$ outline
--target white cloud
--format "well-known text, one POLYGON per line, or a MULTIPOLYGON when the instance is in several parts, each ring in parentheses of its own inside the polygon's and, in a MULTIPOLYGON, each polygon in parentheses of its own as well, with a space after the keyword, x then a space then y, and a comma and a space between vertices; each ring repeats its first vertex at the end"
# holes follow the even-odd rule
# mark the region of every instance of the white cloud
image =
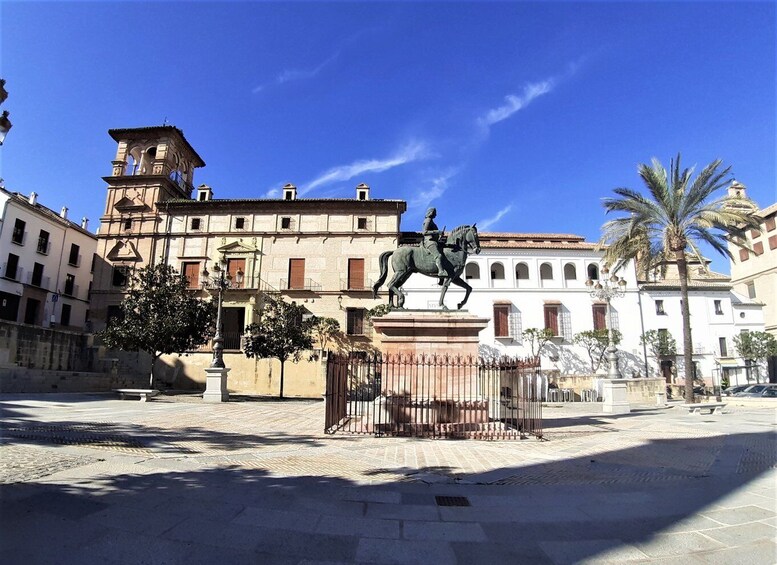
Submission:
POLYGON ((438 176, 431 179, 429 186, 417 193, 408 201, 408 207, 411 211, 417 209, 427 207, 430 203, 443 195, 448 188, 450 179, 456 175, 460 169, 456 168, 447 170, 438 176))
POLYGON ((532 101, 538 97, 551 92, 555 86, 557 81, 552 78, 536 83, 530 83, 524 86, 523 93, 520 95, 510 94, 505 97, 506 104, 490 110, 477 121, 484 127, 489 127, 494 124, 503 121, 525 107, 532 101))
POLYGON ((281 193, 280 189, 276 188, 270 188, 263 196, 263 198, 271 199, 275 199, 280 197, 281 193))
POLYGON ((272 81, 255 87, 252 92, 255 93, 261 92, 270 86, 278 86, 289 82, 314 78, 326 67, 335 61, 341 55, 341 50, 339 50, 315 67, 311 69, 287 69, 282 72, 272 81))
POLYGON ((507 214, 512 210, 513 204, 510 204, 505 207, 499 211, 493 217, 481 220, 477 222, 478 228, 482 231, 486 231, 492 227, 495 224, 503 217, 507 214))
POLYGON ((300 196, 319 187, 335 182, 348 180, 360 174, 375 172, 382 172, 407 163, 427 158, 431 156, 426 143, 419 141, 411 141, 403 146, 393 155, 384 159, 359 160, 350 164, 334 167, 322 173, 317 177, 303 186, 299 191, 300 196))

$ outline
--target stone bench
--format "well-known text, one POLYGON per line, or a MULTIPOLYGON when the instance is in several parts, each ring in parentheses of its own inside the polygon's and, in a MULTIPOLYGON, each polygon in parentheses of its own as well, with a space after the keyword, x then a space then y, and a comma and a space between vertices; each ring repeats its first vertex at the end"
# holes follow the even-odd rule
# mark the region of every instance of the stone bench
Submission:
POLYGON ((119 393, 120 399, 124 400, 128 397, 139 397, 141 402, 145 402, 149 399, 160 394, 160 390, 146 389, 114 389, 114 393, 115 392, 119 393))
POLYGON ((684 408, 688 409, 689 413, 701 414, 701 410, 708 410, 712 414, 721 414, 723 409, 726 405, 726 403, 709 402, 707 403, 692 404, 688 404, 680 405, 684 408))

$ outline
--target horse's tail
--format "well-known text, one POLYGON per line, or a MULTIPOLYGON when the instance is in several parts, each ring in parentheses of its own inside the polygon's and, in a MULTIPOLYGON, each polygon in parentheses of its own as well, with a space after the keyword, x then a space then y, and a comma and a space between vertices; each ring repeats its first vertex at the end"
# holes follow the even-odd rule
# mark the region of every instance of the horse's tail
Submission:
POLYGON ((385 281, 387 277, 388 273, 388 260, 390 256, 395 252, 393 251, 386 251, 380 255, 379 261, 380 267, 380 277, 373 286, 373 298, 378 298, 378 290, 385 281))

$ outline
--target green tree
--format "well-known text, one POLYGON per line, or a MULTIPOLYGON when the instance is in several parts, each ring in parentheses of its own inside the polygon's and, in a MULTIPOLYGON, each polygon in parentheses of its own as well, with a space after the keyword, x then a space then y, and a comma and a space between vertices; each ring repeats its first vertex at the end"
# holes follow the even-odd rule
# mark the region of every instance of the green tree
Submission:
POLYGON ((657 362, 659 375, 661 374, 661 358, 675 357, 677 353, 677 348, 676 341, 669 331, 648 330, 640 336, 640 345, 647 345, 657 362))
POLYGON ((725 256, 732 257, 726 245, 730 238, 736 245, 742 245, 736 235, 744 228, 758 229, 758 223, 754 213, 757 208, 750 201, 740 197, 724 196, 713 199, 713 195, 726 186, 730 168, 720 169, 721 161, 717 159, 707 166, 692 180, 693 169, 681 169, 679 153, 667 172, 656 158, 652 160, 652 165, 642 164, 637 168, 647 190, 647 195, 628 188, 615 188, 615 196, 603 200, 607 212, 622 213, 626 215, 603 224, 601 244, 606 246, 604 258, 611 264, 638 258, 640 254, 655 255, 659 250, 668 259, 676 261, 679 274, 682 303, 685 385, 686 402, 693 401, 693 384, 692 339, 689 306, 687 257, 695 257, 704 264, 699 246, 702 242, 725 256))
MULTIPOLYGON (((601 365, 605 355, 609 342, 608 329, 599 329, 597 330, 591 330, 580 332, 574 335, 573 340, 574 343, 581 346, 586 349, 589 357, 592 372, 596 372, 601 365)), ((620 343, 622 338, 621 333, 617 330, 613 330, 613 342, 616 346, 620 343)))
POLYGON ((313 345, 312 331, 314 322, 313 318, 305 318, 307 310, 295 302, 288 303, 278 297, 269 296, 265 299, 259 320, 246 327, 244 354, 250 358, 277 358, 281 365, 279 398, 284 398, 284 380, 285 362, 290 358, 295 362, 299 361, 302 351, 311 349, 313 345))
POLYGON ((759 331, 747 331, 734 336, 734 343, 739 356, 754 363, 756 375, 756 382, 759 382, 759 365, 771 356, 777 355, 777 339, 772 335, 768 333, 759 331))
POLYGON ((321 349, 325 350, 330 340, 336 339, 340 334, 340 324, 336 319, 329 317, 314 317, 312 321, 312 331, 321 349))
POLYGON ((542 351, 547 343, 554 337, 554 332, 548 328, 528 328, 522 332, 522 337, 529 342, 530 349, 532 358, 540 356, 542 351))
POLYGON ((213 333, 214 327, 215 309, 213 303, 196 298, 188 286, 186 278, 169 265, 159 264, 139 269, 131 278, 128 291, 121 304, 121 317, 110 322, 106 329, 96 334, 106 347, 129 351, 144 351, 152 355, 152 359, 149 386, 154 386, 154 365, 162 354, 183 353, 205 343, 213 333))

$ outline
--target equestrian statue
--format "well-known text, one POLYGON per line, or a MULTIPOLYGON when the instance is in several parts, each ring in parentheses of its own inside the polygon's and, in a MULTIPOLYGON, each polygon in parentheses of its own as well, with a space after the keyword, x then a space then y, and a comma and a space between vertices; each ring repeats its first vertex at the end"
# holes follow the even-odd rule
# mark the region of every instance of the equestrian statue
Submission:
POLYGON ((379 260, 381 272, 380 277, 373 287, 373 296, 377 298, 379 289, 386 280, 388 272, 388 260, 390 256, 394 275, 387 285, 389 296, 388 304, 390 308, 403 309, 405 299, 400 289, 413 273, 419 273, 437 279, 442 287, 438 305, 444 310, 448 309, 444 303, 444 297, 451 283, 465 289, 464 299, 456 306, 460 309, 466 303, 472 290, 471 286, 461 278, 469 252, 480 253, 480 244, 476 226, 463 225, 451 231, 446 237, 443 230, 438 229, 434 221, 436 214, 436 208, 428 208, 422 229, 423 241, 421 245, 401 247, 395 250, 382 253, 379 260))

